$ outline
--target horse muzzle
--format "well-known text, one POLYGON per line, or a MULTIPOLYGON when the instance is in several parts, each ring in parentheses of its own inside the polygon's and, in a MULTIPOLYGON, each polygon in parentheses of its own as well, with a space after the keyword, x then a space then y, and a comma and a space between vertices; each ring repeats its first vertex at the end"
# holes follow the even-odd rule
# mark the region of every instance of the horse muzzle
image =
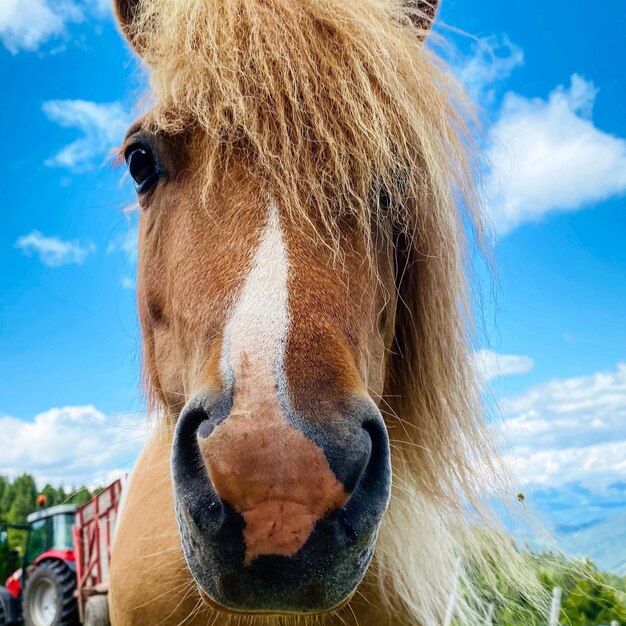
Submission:
POLYGON ((235 613, 307 614, 331 611, 346 601, 361 581, 372 558, 378 529, 390 498, 391 472, 388 437, 382 416, 370 397, 360 397, 338 405, 333 416, 305 416, 288 408, 258 403, 253 411, 234 402, 232 393, 203 391, 192 398, 184 408, 177 423, 172 454, 172 471, 176 513, 186 562, 207 603, 235 613))

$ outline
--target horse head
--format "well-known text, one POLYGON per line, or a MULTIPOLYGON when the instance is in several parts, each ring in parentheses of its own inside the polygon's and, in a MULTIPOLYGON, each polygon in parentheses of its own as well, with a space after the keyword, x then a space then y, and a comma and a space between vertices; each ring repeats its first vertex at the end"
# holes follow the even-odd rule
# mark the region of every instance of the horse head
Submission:
POLYGON ((176 515, 186 563, 206 603, 231 612, 311 614, 334 610, 348 600, 369 568, 392 492, 392 470, 414 490, 441 500, 464 481, 466 468, 450 468, 445 456, 458 461, 474 423, 463 299, 463 218, 458 206, 472 207, 465 127, 453 86, 422 44, 434 17, 436 3, 327 0, 116 0, 116 11, 123 33, 151 71, 153 106, 129 129, 122 152, 136 186, 140 211, 138 299, 149 387, 174 433, 170 464, 176 515))

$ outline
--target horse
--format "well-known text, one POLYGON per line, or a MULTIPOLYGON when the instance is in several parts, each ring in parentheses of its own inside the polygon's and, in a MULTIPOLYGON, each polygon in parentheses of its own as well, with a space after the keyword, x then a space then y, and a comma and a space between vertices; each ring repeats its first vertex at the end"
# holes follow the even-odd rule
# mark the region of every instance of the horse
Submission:
MULTIPOLYGON (((475 521, 489 515, 481 479, 498 469, 473 365, 471 258, 484 235, 475 181, 478 167, 471 105, 441 59, 426 43, 438 5, 432 0, 114 0, 120 30, 150 73, 150 105, 129 129, 120 152, 135 183, 140 216, 137 297, 149 409, 158 415, 158 426, 139 457, 126 488, 111 559, 109 603, 113 626, 172 624, 279 624, 444 625, 451 592, 465 576, 462 556, 472 552, 475 521)), ((482 623, 466 594, 458 593, 455 610, 460 624, 482 623)), ((500 564, 516 559, 504 542, 496 550, 500 564)))

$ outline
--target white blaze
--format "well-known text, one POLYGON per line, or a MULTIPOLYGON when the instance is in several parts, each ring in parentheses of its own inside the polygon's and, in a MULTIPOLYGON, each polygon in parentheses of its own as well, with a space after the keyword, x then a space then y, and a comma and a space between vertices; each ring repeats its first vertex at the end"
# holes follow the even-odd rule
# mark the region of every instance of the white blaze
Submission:
POLYGON ((287 286, 288 278, 288 258, 277 207, 273 202, 269 208, 269 214, 261 236, 259 246, 253 258, 248 276, 225 328, 225 349, 222 358, 222 370, 227 379, 230 371, 236 379, 245 371, 258 379, 259 375, 268 383, 274 380, 276 365, 281 362, 289 323, 287 286))

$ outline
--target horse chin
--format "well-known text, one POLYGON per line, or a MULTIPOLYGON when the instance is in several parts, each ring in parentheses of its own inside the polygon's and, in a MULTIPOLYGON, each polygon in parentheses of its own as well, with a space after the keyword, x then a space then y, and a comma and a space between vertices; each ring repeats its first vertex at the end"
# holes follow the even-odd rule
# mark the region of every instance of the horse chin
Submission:
MULTIPOLYGON (((177 506, 183 550, 188 567, 197 584, 200 595, 205 604, 222 613, 266 616, 273 615, 318 615, 337 611, 349 602, 368 569, 373 555, 377 532, 358 540, 351 536, 346 542, 342 531, 337 531, 338 522, 334 515, 320 522, 303 548, 293 557, 275 556, 260 556, 247 565, 224 552, 223 548, 233 544, 224 536, 204 537, 177 506)), ((336 517, 343 517, 346 513, 339 511, 336 517)))
POLYGON ((224 607, 213 600, 202 588, 198 587, 199 596, 205 605, 218 612, 230 616, 238 616, 242 615, 264 617, 314 616, 321 615, 326 615, 338 612, 350 603, 354 595, 354 591, 340 603, 336 606, 330 609, 321 611, 304 613, 300 612, 276 612, 272 613, 255 611, 238 611, 224 607))

